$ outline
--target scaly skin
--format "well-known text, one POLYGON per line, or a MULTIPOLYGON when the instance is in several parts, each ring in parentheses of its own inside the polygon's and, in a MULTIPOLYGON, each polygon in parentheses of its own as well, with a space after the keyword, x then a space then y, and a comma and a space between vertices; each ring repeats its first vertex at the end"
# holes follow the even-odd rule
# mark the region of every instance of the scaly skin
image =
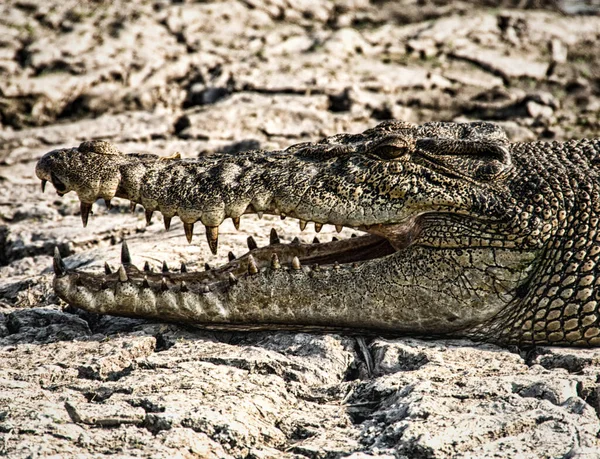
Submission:
POLYGON ((40 179, 52 182, 60 195, 73 190, 79 195, 84 226, 93 202, 99 199, 126 198, 145 207, 149 219, 154 211, 162 212, 167 228, 173 216, 180 216, 190 242, 196 221, 205 225, 207 239, 213 252, 217 250, 219 226, 225 218, 232 218, 236 226, 244 213, 268 213, 300 219, 301 228, 309 222, 357 228, 370 235, 322 244, 281 244, 274 233, 269 247, 259 248, 250 240, 250 253, 220 268, 200 273, 151 273, 132 266, 126 246, 118 273, 94 274, 67 270, 58 253, 55 257, 55 291, 70 304, 94 312, 193 323, 211 327, 288 329, 339 328, 425 336, 461 336, 504 344, 565 344, 585 346, 600 345, 600 282, 599 187, 600 139, 546 143, 509 143, 502 129, 490 123, 429 123, 421 126, 389 121, 358 135, 339 134, 316 143, 298 144, 280 152, 253 151, 238 155, 218 154, 193 160, 124 154, 104 141, 85 142, 77 148, 50 151, 39 162, 35 171, 40 179))

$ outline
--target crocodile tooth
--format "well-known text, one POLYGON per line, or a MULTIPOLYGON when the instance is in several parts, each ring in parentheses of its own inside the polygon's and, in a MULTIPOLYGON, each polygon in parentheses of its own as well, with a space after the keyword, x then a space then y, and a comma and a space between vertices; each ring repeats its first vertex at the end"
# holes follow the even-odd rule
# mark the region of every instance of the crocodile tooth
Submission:
POLYGON ((312 243, 315 244, 320 244, 320 240, 315 236, 313 239, 312 243))
POLYGON ((230 272, 228 276, 228 278, 230 285, 235 285, 237 283, 237 279, 235 275, 234 274, 230 272))
POLYGON ((131 213, 134 213, 135 212, 137 203, 136 203, 132 201, 130 203, 130 209, 131 213))
POLYGON ((275 270, 280 269, 281 267, 278 256, 275 252, 271 256, 271 268, 275 270))
POLYGON ((104 199, 104 202, 108 210, 111 210, 112 208, 112 204, 110 199, 104 199))
POLYGON ((167 273, 169 272, 169 268, 166 262, 167 261, 163 261, 162 267, 162 271, 163 273, 167 273))
POLYGON ((164 216, 163 220, 165 229, 167 231, 169 231, 172 217, 170 217, 164 216))
POLYGON ((210 289, 208 285, 204 285, 202 289, 202 292, 205 293, 209 293, 210 291, 210 289))
POLYGON ((343 230, 343 225, 335 225, 336 232, 339 233, 343 230))
POLYGON ((253 256, 249 254, 248 259, 248 273, 251 275, 257 274, 258 272, 258 268, 253 256))
POLYGON ((249 236, 247 239, 247 245, 249 250, 253 250, 258 248, 257 244, 255 240, 252 236, 249 236))
POLYGON ((307 225, 307 221, 300 219, 299 222, 299 227, 301 231, 304 231, 307 225))
POLYGON ((320 232, 323 226, 323 224, 315 222, 315 230, 318 234, 320 232))
POLYGON ((332 238, 332 242, 336 242, 340 240, 336 237, 334 235, 332 238))
POLYGON ((210 271, 212 269, 210 265, 207 263, 204 264, 205 271, 210 271))
POLYGON ((144 272, 151 272, 151 268, 148 261, 145 261, 143 269, 144 272))
POLYGON ((181 292, 184 293, 188 291, 187 285, 185 281, 182 281, 180 285, 181 286, 180 289, 181 292))
POLYGON ((230 251, 228 253, 228 259, 230 262, 236 259, 236 257, 234 253, 230 251))
POLYGON ((122 241, 121 254, 121 263, 124 265, 131 264, 132 260, 128 246, 125 240, 122 241))
POLYGON ((276 230, 273 227, 270 231, 270 243, 271 245, 280 243, 280 239, 278 235, 276 230))
POLYGON ((161 292, 165 292, 169 290, 169 288, 167 284, 166 279, 167 278, 163 277, 161 279, 161 287, 160 285, 161 292))
POLYGON ((61 277, 65 275, 67 271, 66 265, 64 263, 60 255, 60 253, 58 247, 55 247, 54 249, 53 266, 54 272, 57 277, 61 277))
POLYGON ((111 269, 107 262, 105 262, 104 267, 105 274, 108 275, 112 274, 112 270, 111 269))
POLYGON ((240 226, 240 217, 231 217, 233 224, 236 230, 239 230, 240 226))
POLYGON ((92 208, 92 204, 81 202, 80 205, 81 218, 83 223, 84 228, 85 227, 87 226, 89 214, 91 213, 92 208))
POLYGON ((292 261, 292 268, 295 270, 299 270, 301 269, 301 265, 299 260, 297 256, 295 256, 292 261))
MULTIPOLYGON (((191 243, 193 237, 193 233, 194 223, 186 223, 184 222, 183 224, 186 237, 188 243, 191 243)), ((208 226, 207 228, 207 236, 208 234, 208 226)), ((209 246, 210 244, 210 238, 209 240, 209 246)), ((212 247, 211 245, 211 249, 212 251, 212 247)))
POLYGON ((124 283, 128 281, 128 277, 125 269, 123 265, 122 264, 119 268, 118 273, 118 277, 120 282, 124 283))
POLYGON ((258 218, 261 219, 263 218, 264 212, 260 211, 258 213, 257 211, 258 218))
POLYGON ((45 188, 46 186, 47 180, 42 179, 41 182, 41 190, 43 194, 45 192, 45 188))
POLYGON ((300 244, 301 242, 299 238, 298 237, 294 237, 291 243, 292 244, 300 244))
POLYGON ((333 268, 337 270, 341 269, 340 268, 340 265, 338 261, 337 260, 334 264, 333 268))
POLYGON ((205 226, 207 239, 211 252, 215 255, 217 254, 218 242, 219 226, 205 226))
POLYGON ((185 263, 183 262, 181 262, 181 264, 180 269, 181 273, 187 273, 187 267, 185 263))
POLYGON ((145 212, 146 224, 149 225, 151 224, 152 217, 153 215, 153 211, 147 210, 145 212))
POLYGON ((145 275, 142 283, 142 287, 145 288, 150 288, 149 282, 148 281, 148 277, 146 276, 145 275))

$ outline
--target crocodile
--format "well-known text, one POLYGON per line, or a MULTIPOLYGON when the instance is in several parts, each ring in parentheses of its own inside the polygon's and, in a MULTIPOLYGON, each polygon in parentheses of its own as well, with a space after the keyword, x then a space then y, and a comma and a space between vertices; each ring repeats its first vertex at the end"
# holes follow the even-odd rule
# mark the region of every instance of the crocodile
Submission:
POLYGON ((252 238, 248 239, 249 252, 218 267, 190 273, 183 264, 180 271, 159 272, 133 266, 126 243, 123 247, 120 268, 96 274, 67 268, 57 249, 54 258, 54 290, 65 302, 91 312, 194 324, 211 328, 242 329, 338 330, 427 337, 462 337, 505 345, 549 345, 600 346, 600 224, 600 139, 525 143, 510 142, 501 126, 486 122, 431 122, 420 125, 390 120, 359 134, 337 134, 313 143, 300 143, 278 151, 255 150, 237 154, 216 153, 192 159, 138 153, 124 154, 105 140, 85 141, 76 148, 56 149, 42 156, 35 169, 43 188, 49 180, 61 196, 73 190, 78 194, 84 227, 95 201, 103 198, 109 207, 114 196, 130 200, 132 206, 143 205, 149 222, 155 212, 161 212, 167 231, 174 215, 182 220, 188 242, 192 241, 196 222, 203 224, 211 251, 217 253, 219 225, 228 217, 239 230, 241 215, 265 213, 299 219, 300 230, 313 221, 317 232, 326 224, 356 229, 362 236, 320 243, 283 243, 272 229, 269 246, 259 248, 252 238))

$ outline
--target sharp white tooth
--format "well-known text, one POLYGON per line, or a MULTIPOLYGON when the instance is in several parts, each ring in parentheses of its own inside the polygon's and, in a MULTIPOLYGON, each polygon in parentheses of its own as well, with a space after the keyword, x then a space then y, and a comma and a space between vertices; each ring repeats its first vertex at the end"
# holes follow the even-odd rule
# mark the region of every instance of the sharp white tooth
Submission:
POLYGON ((257 274, 258 272, 258 267, 252 255, 249 255, 248 258, 248 273, 251 275, 257 274))
POLYGON ((281 267, 279 260, 279 259, 276 253, 273 253, 271 256, 271 268, 275 270, 278 269, 282 268, 281 267))
POLYGON ((205 228, 206 232, 206 236, 210 250, 215 256, 217 253, 218 241, 219 227, 217 226, 212 227, 206 226, 205 228))
POLYGON ((128 277, 124 268, 122 264, 119 268, 118 273, 118 275, 119 281, 123 283, 128 281, 128 277))

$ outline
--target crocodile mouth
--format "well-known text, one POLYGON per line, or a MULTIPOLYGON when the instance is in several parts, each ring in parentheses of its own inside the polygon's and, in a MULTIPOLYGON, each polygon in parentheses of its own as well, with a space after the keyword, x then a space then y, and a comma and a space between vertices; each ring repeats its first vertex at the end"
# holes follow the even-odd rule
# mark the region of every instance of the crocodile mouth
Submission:
MULTIPOLYGON (((322 242, 316 237, 309 243, 301 242, 297 236, 289 243, 282 243, 275 229, 271 229, 269 246, 258 247, 252 236, 248 237, 248 252, 237 258, 230 252, 228 264, 215 268, 205 264, 206 272, 196 276, 217 280, 230 273, 239 276, 269 267, 274 268, 320 270, 337 269, 343 266, 355 268, 363 262, 382 258, 393 254, 410 246, 418 235, 420 231, 419 217, 413 217, 402 223, 394 224, 379 224, 366 226, 350 227, 362 235, 352 234, 351 238, 339 239, 334 236, 330 242, 322 242)), ((301 222, 301 229, 305 229, 305 222, 301 222)), ((174 281, 178 276, 171 275, 174 281)))
MULTIPOLYGON (((355 230, 349 238, 343 239, 334 236, 330 242, 321 242, 316 235, 311 243, 302 242, 295 236, 291 243, 282 243, 275 229, 271 229, 269 246, 258 247, 252 236, 248 237, 248 252, 236 259, 230 251, 228 264, 215 269, 206 266, 207 271, 211 271, 218 275, 229 272, 241 275, 251 263, 258 269, 274 264, 292 268, 307 267, 311 269, 321 269, 338 268, 341 264, 355 267, 364 262, 382 258, 393 254, 410 246, 421 232, 421 214, 407 218, 404 222, 389 224, 377 224, 358 226, 346 226, 330 223, 335 226, 338 233, 344 228, 355 230)), ((302 232, 310 221, 299 220, 299 227, 302 232)), ((315 223, 315 228, 318 233, 326 223, 315 223)), ((246 215, 258 213, 247 208, 246 215)), ((239 229, 239 221, 234 225, 239 229)), ((278 215, 271 210, 270 214, 278 215)))
MULTIPOLYGON (((293 264, 299 262, 303 265, 318 266, 359 263, 370 260, 383 257, 395 253, 397 249, 384 237, 375 234, 353 235, 349 238, 339 240, 334 237, 331 242, 320 242, 316 236, 311 243, 302 243, 296 238, 290 243, 274 242, 272 237, 272 243, 265 247, 252 248, 252 243, 249 244, 250 251, 243 255, 240 260, 246 258, 251 255, 257 263, 261 265, 271 260, 274 253, 282 265, 293 264)), ((271 235, 275 234, 272 229, 271 235)))
MULTIPOLYGON (((228 279, 230 283, 241 277, 255 274, 264 270, 302 270, 306 272, 349 269, 353 270, 365 262, 386 257, 410 246, 420 231, 419 218, 417 217, 400 224, 375 225, 355 227, 347 227, 364 233, 360 236, 353 232, 351 238, 339 239, 334 236, 330 242, 320 242, 316 236, 311 243, 301 242, 297 236, 290 242, 282 242, 274 228, 270 232, 270 242, 267 246, 259 247, 252 236, 248 237, 248 252, 238 257, 229 252, 229 263, 215 267, 205 263, 205 271, 188 272, 186 265, 181 262, 181 270, 169 269, 167 263, 163 262, 162 272, 156 273, 147 261, 142 269, 135 267, 132 263, 127 243, 123 241, 121 256, 121 262, 131 280, 137 282, 147 282, 166 285, 181 285, 185 282, 208 289, 228 279)), ((106 262, 104 276, 80 271, 76 273, 79 283, 95 291, 101 286, 117 283, 121 274, 112 269, 106 262)), ((55 259, 54 268, 57 275, 63 275, 66 271, 59 267, 62 262, 55 259)))

